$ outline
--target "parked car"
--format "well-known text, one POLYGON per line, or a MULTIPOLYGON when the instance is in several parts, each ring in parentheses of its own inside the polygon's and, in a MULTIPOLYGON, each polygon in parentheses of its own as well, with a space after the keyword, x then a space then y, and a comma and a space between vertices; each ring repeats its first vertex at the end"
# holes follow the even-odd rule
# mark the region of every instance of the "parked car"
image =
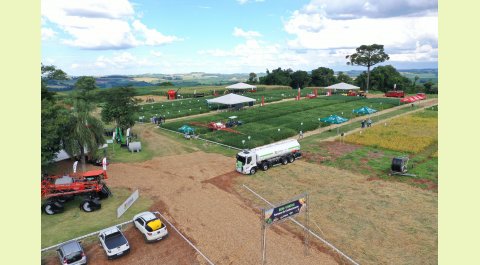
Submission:
POLYGON ((87 258, 83 249, 79 242, 75 241, 70 241, 59 246, 58 250, 57 248, 57 253, 61 264, 66 265, 82 265, 87 264, 87 258))
POLYGON ((165 225, 154 213, 150 212, 143 212, 134 216, 133 221, 135 226, 143 235, 146 242, 151 242, 158 241, 168 236, 168 231, 165 225))
POLYGON ((129 244, 127 240, 123 234, 118 228, 119 227, 114 226, 103 230, 99 234, 99 238, 101 245, 104 249, 106 253, 108 259, 112 259, 118 257, 128 254, 130 252, 130 248, 129 244))

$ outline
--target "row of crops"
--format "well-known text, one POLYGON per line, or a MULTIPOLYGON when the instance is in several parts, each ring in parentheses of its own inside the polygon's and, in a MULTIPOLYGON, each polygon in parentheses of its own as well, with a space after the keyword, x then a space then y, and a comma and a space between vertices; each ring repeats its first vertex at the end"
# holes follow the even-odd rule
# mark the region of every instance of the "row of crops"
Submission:
MULTIPOLYGON (((209 97, 186 99, 182 99, 142 105, 137 116, 140 117, 144 117, 144 119, 148 119, 154 116, 164 116, 168 119, 194 115, 208 112, 214 110, 226 107, 213 104, 207 104, 206 100, 214 97, 209 95, 209 97)), ((246 93, 245 96, 256 99, 256 104, 260 104, 263 96, 266 103, 283 100, 284 99, 293 98, 297 95, 297 91, 289 89, 287 90, 270 90, 260 91, 253 93, 246 93)), ((303 97, 312 92, 312 89, 305 89, 300 92, 303 97)))
POLYGON ((381 98, 367 99, 356 97, 334 96, 306 100, 282 102, 283 103, 268 105, 263 107, 251 108, 235 112, 218 113, 218 114, 195 118, 176 122, 166 123, 164 127, 172 130, 176 130, 183 125, 196 122, 205 124, 212 121, 226 121, 229 116, 236 115, 244 124, 235 128, 240 134, 222 131, 211 131, 204 127, 198 126, 193 126, 198 134, 204 138, 241 148, 250 148, 266 144, 287 138, 298 134, 300 130, 304 132, 314 130, 322 126, 328 126, 319 122, 319 118, 325 117, 334 114, 349 118, 353 117, 352 110, 364 106, 368 106, 379 110, 389 108, 399 104, 399 99, 386 98, 381 98))

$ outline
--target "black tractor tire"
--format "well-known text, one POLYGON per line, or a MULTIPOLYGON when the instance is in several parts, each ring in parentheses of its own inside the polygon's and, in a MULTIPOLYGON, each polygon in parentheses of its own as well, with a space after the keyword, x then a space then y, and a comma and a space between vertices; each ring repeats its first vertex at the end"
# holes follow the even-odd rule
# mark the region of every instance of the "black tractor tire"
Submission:
POLYGON ((105 184, 102 188, 97 194, 100 199, 104 199, 109 197, 110 196, 110 192, 107 186, 105 184))
POLYGON ((250 175, 254 175, 256 173, 256 169, 254 166, 252 169, 251 167, 250 174, 250 175))
POLYGON ((64 208, 62 204, 58 202, 52 201, 48 201, 50 202, 45 203, 42 208, 43 208, 43 212, 47 214, 48 215, 52 215, 63 212, 64 210, 64 208))
POLYGON ((262 163, 261 167, 263 171, 267 171, 269 167, 268 163, 264 162, 265 163, 262 163))
POLYGON ((286 159, 285 157, 281 159, 282 166, 283 165, 287 165, 288 163, 287 157, 286 159))
POLYGON ((295 159, 296 158, 292 155, 288 157, 288 161, 289 163, 293 163, 295 159))
POLYGON ((92 200, 88 199, 86 200, 85 200, 80 204, 80 208, 85 212, 92 212, 101 208, 101 205, 97 198, 92 200))
POLYGON ((58 197, 57 200, 59 202, 62 204, 63 204, 74 199, 74 196, 68 195, 66 196, 58 197))

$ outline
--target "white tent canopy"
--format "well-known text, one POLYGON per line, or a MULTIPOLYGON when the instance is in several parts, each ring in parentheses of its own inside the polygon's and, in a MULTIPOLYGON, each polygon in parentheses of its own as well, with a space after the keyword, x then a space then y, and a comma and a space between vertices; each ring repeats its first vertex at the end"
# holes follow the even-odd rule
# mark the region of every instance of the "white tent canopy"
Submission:
POLYGON ((255 89, 256 87, 257 86, 247 84, 245 83, 236 83, 238 84, 234 84, 226 87, 227 89, 232 90, 240 90, 255 89))
POLYGON ((234 105, 246 103, 254 102, 257 100, 252 98, 251 98, 231 93, 229 94, 212 99, 207 100, 207 101, 210 105, 211 103, 227 105, 234 105))
POLYGON ((340 83, 339 83, 326 87, 328 89, 348 90, 356 90, 361 88, 350 84, 349 84, 342 82, 340 83))

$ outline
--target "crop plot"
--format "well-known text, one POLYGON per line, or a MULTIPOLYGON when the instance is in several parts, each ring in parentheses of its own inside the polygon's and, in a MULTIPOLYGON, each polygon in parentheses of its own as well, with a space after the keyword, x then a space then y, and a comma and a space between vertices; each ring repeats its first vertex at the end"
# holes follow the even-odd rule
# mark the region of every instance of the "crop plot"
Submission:
POLYGON ((223 121, 227 120, 229 116, 236 115, 244 124, 234 128, 242 134, 236 134, 220 131, 211 131, 206 128, 199 127, 195 127, 197 133, 201 134, 204 138, 240 148, 250 148, 270 143, 290 137, 298 134, 301 129, 303 132, 314 130, 326 124, 320 124, 318 119, 333 114, 341 115, 348 118, 352 118, 352 110, 362 106, 370 106, 377 109, 385 109, 398 105, 398 99, 364 99, 356 97, 332 96, 306 100, 284 102, 263 107, 251 108, 237 112, 221 113, 205 117, 194 118, 165 124, 164 127, 175 131, 184 124, 190 124, 191 122, 206 123, 213 121, 223 121))

